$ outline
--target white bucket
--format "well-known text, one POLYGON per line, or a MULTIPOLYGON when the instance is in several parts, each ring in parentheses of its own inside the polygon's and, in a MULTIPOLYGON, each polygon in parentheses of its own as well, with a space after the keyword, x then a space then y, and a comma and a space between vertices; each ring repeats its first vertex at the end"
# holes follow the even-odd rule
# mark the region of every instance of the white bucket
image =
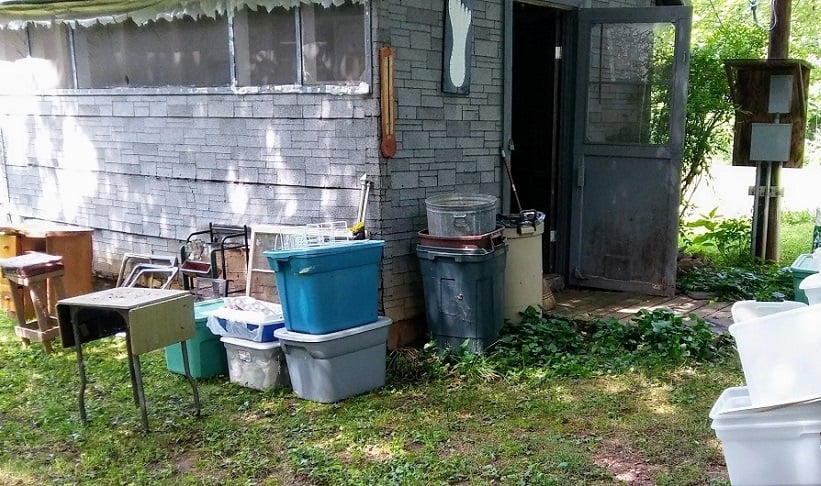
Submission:
POLYGON ((821 396, 821 319, 821 305, 811 305, 738 322, 729 327, 729 332, 735 339, 752 405, 758 407, 791 403, 821 396))
POLYGON ((766 409, 752 407, 747 387, 733 387, 725 390, 714 405, 709 415, 712 420, 712 427, 721 443, 731 483, 735 485, 818 485, 821 480, 821 402, 806 403, 766 409))

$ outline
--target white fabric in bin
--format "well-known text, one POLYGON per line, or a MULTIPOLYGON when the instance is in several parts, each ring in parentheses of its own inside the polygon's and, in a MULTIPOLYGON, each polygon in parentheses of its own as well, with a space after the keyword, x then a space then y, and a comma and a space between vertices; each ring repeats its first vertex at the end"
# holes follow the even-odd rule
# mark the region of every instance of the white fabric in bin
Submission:
POLYGON ((266 326, 277 326, 284 323, 284 319, 281 305, 258 300, 251 297, 243 296, 244 297, 225 298, 223 307, 207 313, 207 319, 206 324, 210 331, 216 335, 234 337, 257 342, 262 341, 266 326))

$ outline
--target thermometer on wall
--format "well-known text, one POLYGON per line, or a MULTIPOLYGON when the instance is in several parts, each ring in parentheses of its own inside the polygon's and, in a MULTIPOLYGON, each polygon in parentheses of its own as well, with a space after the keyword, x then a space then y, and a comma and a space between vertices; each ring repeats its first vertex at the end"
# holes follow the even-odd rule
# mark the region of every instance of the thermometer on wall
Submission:
POLYGON ((380 87, 380 102, 382 139, 380 147, 381 153, 385 158, 390 158, 394 156, 396 152, 395 117, 394 69, 394 53, 391 47, 381 47, 379 51, 380 87))

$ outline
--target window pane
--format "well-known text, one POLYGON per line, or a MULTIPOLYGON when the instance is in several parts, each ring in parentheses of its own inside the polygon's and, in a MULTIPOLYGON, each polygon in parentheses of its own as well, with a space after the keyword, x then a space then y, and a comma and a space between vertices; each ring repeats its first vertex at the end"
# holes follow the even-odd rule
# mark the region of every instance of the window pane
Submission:
POLYGON ((25 39, 25 30, 16 30, 2 29, 0 32, 0 90, 5 91, 13 90, 20 87, 20 85, 27 86, 28 81, 23 81, 25 74, 23 71, 23 63, 21 60, 25 58, 27 54, 27 49, 25 39))
POLYGON ((22 29, 18 30, 0 29, 0 61, 14 61, 26 57, 27 51, 25 40, 25 30, 22 29))
POLYGON ((672 75, 671 65, 675 39, 675 27, 671 24, 657 24, 636 23, 632 24, 599 24, 594 26, 591 35, 591 57, 587 95, 588 100, 587 109, 586 140, 590 143, 621 143, 666 144, 669 138, 669 116, 672 75))
POLYGON ((315 4, 301 6, 303 68, 305 84, 354 83, 365 81, 366 69, 366 50, 364 45, 365 31, 364 5, 345 4, 326 8, 315 4))
POLYGON ((29 27, 31 59, 28 61, 35 88, 72 88, 73 84, 67 28, 61 24, 49 27, 29 27))
POLYGON ((122 23, 77 28, 75 32, 75 47, 79 86, 83 88, 97 88, 123 86, 145 87, 166 86, 222 86, 230 84, 227 18, 221 15, 215 19, 207 18, 194 19, 187 17, 171 21, 161 20, 138 26, 130 20, 122 23))
POLYGON ((235 52, 238 84, 242 86, 255 86, 293 84, 297 84, 296 35, 296 26, 295 21, 296 9, 275 8, 270 14, 260 7, 257 12, 246 8, 238 12, 234 20, 235 40, 235 52))

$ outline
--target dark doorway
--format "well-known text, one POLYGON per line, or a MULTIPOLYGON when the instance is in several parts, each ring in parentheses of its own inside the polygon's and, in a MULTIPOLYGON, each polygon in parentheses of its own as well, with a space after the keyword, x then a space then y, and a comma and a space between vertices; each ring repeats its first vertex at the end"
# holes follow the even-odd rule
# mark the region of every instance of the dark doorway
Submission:
MULTIPOLYGON (((512 97, 511 130, 514 147, 511 158, 512 175, 523 210, 534 209, 546 213, 545 230, 543 238, 543 269, 545 273, 557 273, 556 244, 555 239, 558 214, 558 147, 560 95, 560 72, 563 11, 553 8, 523 3, 513 3, 512 81, 512 97)), ((510 206, 514 211, 518 209, 515 194, 511 193, 510 206)))

